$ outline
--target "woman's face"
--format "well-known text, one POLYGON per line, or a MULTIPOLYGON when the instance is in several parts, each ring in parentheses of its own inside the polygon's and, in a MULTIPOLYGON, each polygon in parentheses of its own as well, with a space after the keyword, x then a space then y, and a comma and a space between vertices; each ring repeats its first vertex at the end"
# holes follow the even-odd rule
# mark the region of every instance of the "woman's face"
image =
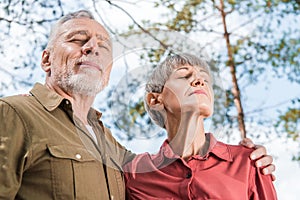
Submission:
POLYGON ((172 115, 179 116, 184 113, 194 113, 205 118, 211 116, 213 112, 214 96, 212 86, 212 81, 209 73, 203 68, 186 65, 174 69, 168 80, 166 82, 163 90, 161 94, 162 99, 165 109, 167 113, 172 115))

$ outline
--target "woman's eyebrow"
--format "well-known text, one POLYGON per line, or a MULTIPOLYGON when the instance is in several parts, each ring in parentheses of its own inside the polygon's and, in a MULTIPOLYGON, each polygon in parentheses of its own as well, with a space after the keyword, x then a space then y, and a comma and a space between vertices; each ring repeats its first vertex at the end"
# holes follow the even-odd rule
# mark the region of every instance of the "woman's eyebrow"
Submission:
POLYGON ((208 76, 210 74, 209 71, 208 71, 204 68, 199 68, 201 67, 195 69, 199 70, 198 71, 198 72, 207 74, 208 76))
POLYGON ((176 67, 175 71, 185 70, 189 70, 191 68, 184 66, 181 67, 177 68, 176 67))
MULTIPOLYGON (((189 71, 190 71, 193 67, 186 66, 182 66, 178 68, 176 68, 174 72, 177 72, 182 70, 189 71)), ((204 73, 209 76, 209 72, 205 69, 201 67, 195 67, 193 68, 195 69, 199 72, 202 73, 204 73)))

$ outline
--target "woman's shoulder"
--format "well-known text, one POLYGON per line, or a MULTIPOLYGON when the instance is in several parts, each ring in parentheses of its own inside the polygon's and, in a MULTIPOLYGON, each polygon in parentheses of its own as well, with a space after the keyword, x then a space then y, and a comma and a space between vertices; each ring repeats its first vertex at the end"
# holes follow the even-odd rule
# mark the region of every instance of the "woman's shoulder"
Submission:
MULTIPOLYGON (((233 159, 237 159, 238 158, 251 161, 250 156, 250 155, 254 150, 254 148, 248 148, 242 145, 237 145, 227 144, 223 143, 227 148, 233 159)), ((217 143, 221 143, 223 142, 219 142, 217 143)))

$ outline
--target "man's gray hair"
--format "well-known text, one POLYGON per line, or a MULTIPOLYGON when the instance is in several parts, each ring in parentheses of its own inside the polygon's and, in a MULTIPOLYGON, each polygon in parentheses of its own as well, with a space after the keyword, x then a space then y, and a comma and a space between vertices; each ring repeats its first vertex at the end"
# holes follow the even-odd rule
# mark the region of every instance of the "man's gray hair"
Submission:
POLYGON ((90 11, 86 10, 80 10, 75 12, 69 13, 66 15, 62 17, 52 26, 51 31, 49 36, 49 40, 46 49, 47 49, 51 48, 53 44, 54 39, 55 40, 58 28, 63 24, 68 21, 74 19, 82 18, 86 18, 95 20, 94 16, 93 15, 90 11))
POLYGON ((153 121, 158 125, 163 128, 165 127, 165 120, 161 112, 154 110, 150 109, 149 105, 148 105, 146 100, 148 92, 149 93, 161 93, 166 82, 169 78, 174 69, 178 68, 179 67, 187 65, 195 67, 198 67, 205 70, 209 75, 212 80, 212 76, 209 65, 207 64, 206 60, 191 54, 185 53, 181 53, 183 54, 178 54, 169 56, 160 64, 155 68, 147 82, 145 89, 146 91, 144 99, 144 105, 146 110, 150 116, 153 121))

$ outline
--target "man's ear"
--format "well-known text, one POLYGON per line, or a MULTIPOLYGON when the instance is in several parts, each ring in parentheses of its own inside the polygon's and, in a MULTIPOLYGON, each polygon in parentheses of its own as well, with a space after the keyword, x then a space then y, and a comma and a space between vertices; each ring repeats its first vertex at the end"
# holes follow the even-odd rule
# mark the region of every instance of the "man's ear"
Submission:
POLYGON ((164 105, 162 99, 162 97, 160 93, 148 93, 146 97, 146 102, 151 109, 159 111, 164 110, 164 105))
POLYGON ((42 58, 41 63, 42 68, 45 72, 50 73, 51 67, 50 56, 50 52, 48 50, 44 50, 42 54, 42 58))

